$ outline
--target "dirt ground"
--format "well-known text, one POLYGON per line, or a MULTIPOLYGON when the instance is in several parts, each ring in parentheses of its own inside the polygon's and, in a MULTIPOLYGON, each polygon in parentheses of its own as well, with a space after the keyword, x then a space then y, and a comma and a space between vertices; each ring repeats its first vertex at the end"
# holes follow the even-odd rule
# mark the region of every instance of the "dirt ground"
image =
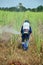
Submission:
POLYGON ((18 41, 19 40, 12 42, 12 39, 10 38, 10 34, 7 35, 7 39, 6 36, 4 38, 6 38, 7 40, 0 39, 0 65, 43 65, 43 50, 42 50, 42 47, 43 45, 41 47, 40 53, 38 54, 36 45, 32 39, 31 43, 29 44, 29 47, 27 51, 24 51, 22 48, 18 48, 18 45, 21 44, 21 41, 20 40, 18 41), (14 63, 14 64, 11 64, 11 63, 14 63), (9 36, 9 37, 8 36, 9 36), (11 40, 10 40, 11 39, 11 40))

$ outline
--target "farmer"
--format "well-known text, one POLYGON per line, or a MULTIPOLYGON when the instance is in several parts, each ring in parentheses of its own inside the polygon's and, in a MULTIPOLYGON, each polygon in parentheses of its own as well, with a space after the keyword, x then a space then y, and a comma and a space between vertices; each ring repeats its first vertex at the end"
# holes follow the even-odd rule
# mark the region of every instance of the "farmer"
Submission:
POLYGON ((22 39, 22 48, 25 50, 29 49, 28 48, 28 46, 30 35, 32 32, 31 25, 30 27, 30 22, 27 20, 25 20, 21 28, 21 32, 22 36, 21 35, 22 39), (26 39, 26 44, 24 40, 26 39))

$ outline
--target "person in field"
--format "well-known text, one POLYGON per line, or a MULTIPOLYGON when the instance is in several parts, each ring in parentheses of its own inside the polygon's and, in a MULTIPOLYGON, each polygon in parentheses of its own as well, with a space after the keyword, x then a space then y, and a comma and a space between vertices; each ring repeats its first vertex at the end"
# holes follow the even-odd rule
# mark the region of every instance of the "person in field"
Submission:
POLYGON ((28 49, 29 39, 32 32, 32 27, 31 29, 30 22, 27 20, 25 20, 21 28, 21 32, 22 36, 21 35, 22 39, 22 47, 25 51, 26 50, 28 49), (25 42, 26 39, 26 44, 25 42))

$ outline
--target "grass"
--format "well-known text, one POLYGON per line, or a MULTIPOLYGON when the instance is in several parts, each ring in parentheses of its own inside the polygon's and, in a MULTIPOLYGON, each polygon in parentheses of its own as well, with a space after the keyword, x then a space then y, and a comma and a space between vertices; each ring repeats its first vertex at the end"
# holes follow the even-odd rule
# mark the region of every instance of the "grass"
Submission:
MULTIPOLYGON (((41 35, 39 27, 40 27, 40 23, 39 25, 40 22, 43 23, 43 12, 28 12, 30 11, 24 12, 15 12, 3 11, 0 10, 0 26, 6 25, 10 25, 9 24, 13 25, 14 29, 17 29, 15 30, 20 31, 20 29, 25 19, 28 19, 30 22, 32 27, 33 35, 35 39, 35 42, 37 46, 38 51, 40 51, 41 41, 43 40, 41 35)), ((42 31, 42 30, 41 29, 41 31, 42 31)), ((42 33, 42 35, 43 35, 43 34, 42 33)))

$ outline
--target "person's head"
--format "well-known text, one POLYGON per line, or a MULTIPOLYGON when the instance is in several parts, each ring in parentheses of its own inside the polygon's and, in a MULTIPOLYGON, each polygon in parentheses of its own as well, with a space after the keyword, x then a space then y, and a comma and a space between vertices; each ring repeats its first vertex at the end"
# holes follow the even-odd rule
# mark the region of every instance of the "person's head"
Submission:
POLYGON ((30 23, 29 20, 25 20, 24 22, 26 22, 30 23))

